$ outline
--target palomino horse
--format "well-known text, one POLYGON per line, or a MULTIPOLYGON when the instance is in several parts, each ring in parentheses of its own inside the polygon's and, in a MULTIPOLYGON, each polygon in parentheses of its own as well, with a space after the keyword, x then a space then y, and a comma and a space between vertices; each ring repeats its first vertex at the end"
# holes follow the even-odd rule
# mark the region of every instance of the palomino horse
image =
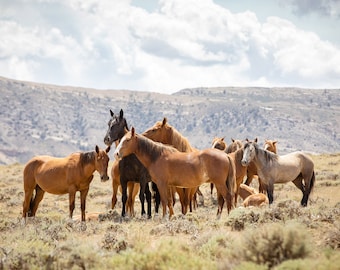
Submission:
POLYGON ((213 148, 227 152, 226 151, 227 147, 227 143, 224 141, 224 137, 215 137, 212 141, 212 147, 210 148, 213 148))
POLYGON ((24 188, 23 217, 26 221, 26 216, 35 216, 39 204, 43 197, 45 192, 58 195, 69 194, 69 216, 72 217, 75 206, 75 193, 80 190, 81 212, 81 220, 85 222, 85 208, 86 198, 89 190, 89 186, 93 178, 94 171, 98 171, 102 181, 106 181, 110 178, 107 175, 107 170, 109 159, 108 154, 110 147, 105 150, 100 149, 96 145, 95 151, 83 153, 74 153, 64 158, 58 158, 47 156, 38 156, 31 159, 24 168, 23 176, 24 188), (35 189, 35 197, 32 196, 35 189))
POLYGON ((134 153, 142 163, 148 170, 153 180, 157 185, 161 198, 163 209, 163 219, 166 214, 166 204, 170 209, 170 218, 173 214, 172 204, 168 201, 168 186, 175 186, 189 188, 197 187, 209 181, 213 182, 217 188, 219 205, 217 215, 220 216, 222 212, 224 201, 228 202, 227 203, 228 214, 233 205, 233 197, 235 193, 235 181, 234 166, 229 157, 220 151, 213 149, 209 149, 187 153, 178 151, 176 148, 152 141, 144 136, 136 134, 134 127, 122 138, 113 155, 118 159, 134 153))
MULTIPOLYGON (((140 191, 139 196, 141 203, 141 214, 145 215, 144 201, 146 196, 147 204, 147 211, 148 217, 151 217, 151 193, 148 184, 151 180, 149 173, 136 157, 136 156, 132 154, 113 164, 111 173, 114 181, 112 183, 113 187, 112 206, 113 208, 117 200, 117 190, 119 185, 121 185, 122 191, 122 215, 124 218, 126 211, 126 206, 128 201, 127 188, 130 183, 140 183, 140 191)), ((111 146, 113 142, 118 142, 128 131, 127 121, 124 117, 123 109, 121 110, 119 116, 115 116, 113 112, 110 109, 111 118, 108 124, 109 126, 107 133, 104 139, 104 143, 111 146)), ((155 191, 155 198, 156 204, 155 208, 157 213, 158 211, 160 200, 156 185, 152 185, 155 191)), ((136 187, 130 187, 129 191, 131 206, 133 209, 134 198, 130 195, 133 194, 136 187)))
POLYGON ((315 180, 314 165, 313 161, 308 156, 301 152, 295 152, 281 156, 259 148, 256 142, 247 140, 244 146, 244 152, 242 160, 242 165, 247 166, 252 160, 257 168, 258 175, 267 187, 267 193, 270 205, 273 201, 273 192, 275 183, 284 183, 292 181, 302 192, 303 196, 301 202, 301 206, 307 206, 309 195, 313 188, 315 180))
MULTIPOLYGON (((181 152, 190 152, 198 150, 193 148, 190 144, 187 138, 186 138, 176 129, 167 122, 167 118, 163 117, 163 121, 159 121, 155 123, 152 127, 147 130, 142 134, 148 138, 156 142, 160 142, 164 144, 170 145, 177 149, 181 152)), ((186 215, 188 204, 190 208, 190 212, 192 212, 193 203, 196 204, 193 201, 196 192, 201 193, 197 187, 191 189, 183 188, 176 187, 176 191, 179 195, 182 207, 182 213, 186 215)))

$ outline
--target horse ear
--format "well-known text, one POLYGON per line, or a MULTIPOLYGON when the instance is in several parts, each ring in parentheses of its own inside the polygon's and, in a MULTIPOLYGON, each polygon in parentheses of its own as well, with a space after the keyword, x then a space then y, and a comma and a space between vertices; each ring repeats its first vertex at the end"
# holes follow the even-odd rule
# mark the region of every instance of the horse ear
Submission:
POLYGON ((222 136, 221 141, 224 141, 225 137, 223 137, 222 136))
POLYGON ((231 138, 231 141, 234 142, 235 142, 235 139, 231 138))
POLYGON ((164 126, 167 122, 167 118, 165 117, 164 117, 162 122, 162 126, 164 126))
POLYGON ((256 144, 258 141, 258 139, 256 137, 254 141, 256 144))
POLYGON ((132 126, 131 131, 132 136, 135 136, 135 128, 133 127, 132 126))
POLYGON ((273 144, 275 145, 278 141, 276 140, 272 142, 274 143, 273 144))
POLYGON ((98 145, 96 145, 95 150, 97 154, 99 153, 99 149, 98 145))
POLYGON ((110 114, 112 118, 114 115, 114 114, 110 108, 110 114))
POLYGON ((110 151, 111 147, 109 145, 106 149, 106 153, 108 153, 110 151))
POLYGON ((248 142, 249 142, 248 138, 247 137, 245 141, 248 142))
POLYGON ((123 113, 124 115, 122 108, 120 111, 120 119, 124 118, 123 117, 123 113))

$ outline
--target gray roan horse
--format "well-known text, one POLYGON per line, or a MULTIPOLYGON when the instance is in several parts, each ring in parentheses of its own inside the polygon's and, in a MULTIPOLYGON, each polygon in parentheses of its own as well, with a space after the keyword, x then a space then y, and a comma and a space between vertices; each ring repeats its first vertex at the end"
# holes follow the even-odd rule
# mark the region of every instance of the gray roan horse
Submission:
POLYGON ((295 152, 280 156, 265 150, 259 148, 256 142, 247 140, 244 146, 244 152, 242 160, 242 165, 247 166, 252 160, 257 167, 258 175, 267 187, 267 193, 270 205, 273 201, 273 191, 275 183, 286 183, 291 181, 302 191, 303 195, 301 202, 301 206, 307 206, 308 199, 314 185, 315 180, 314 165, 313 161, 308 156, 301 152, 295 152))

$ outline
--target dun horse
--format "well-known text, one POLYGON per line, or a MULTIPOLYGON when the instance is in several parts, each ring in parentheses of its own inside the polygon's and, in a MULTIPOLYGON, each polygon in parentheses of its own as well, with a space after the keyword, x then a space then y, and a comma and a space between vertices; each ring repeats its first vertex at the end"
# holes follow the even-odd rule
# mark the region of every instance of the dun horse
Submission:
POLYGON ((292 181, 302 192, 303 196, 301 202, 301 206, 307 206, 308 199, 314 185, 315 180, 314 163, 308 156, 301 152, 295 152, 281 156, 259 148, 256 142, 247 140, 244 146, 244 152, 242 160, 242 165, 247 166, 252 160, 257 168, 258 175, 267 187, 267 193, 270 205, 273 201, 273 192, 275 183, 284 183, 292 181))
POLYGON ((97 145, 94 152, 78 153, 74 153, 64 158, 58 158, 47 156, 38 156, 31 159, 24 168, 23 176, 24 188, 23 217, 26 221, 26 216, 35 216, 39 204, 43 198, 45 192, 57 195, 69 194, 69 216, 72 217, 75 206, 75 193, 80 190, 81 212, 81 220, 85 222, 85 213, 86 199, 93 176, 94 171, 98 171, 103 182, 109 179, 107 175, 107 170, 109 159, 108 154, 110 147, 105 150, 100 150, 97 145), (35 197, 32 196, 35 189, 35 197))
POLYGON ((145 167, 147 168, 152 178, 156 183, 160 193, 163 209, 163 218, 166 214, 166 205, 168 204, 170 208, 170 218, 173 214, 173 210, 172 205, 168 203, 168 186, 175 186, 189 188, 193 188, 209 181, 213 182, 217 188, 219 205, 217 215, 220 216, 222 212, 224 201, 228 202, 227 203, 228 214, 233 205, 233 199, 235 192, 235 181, 234 166, 226 154, 214 149, 209 149, 187 153, 180 152, 175 148, 154 142, 144 136, 136 134, 134 128, 125 135, 113 154, 118 159, 134 153, 145 167))

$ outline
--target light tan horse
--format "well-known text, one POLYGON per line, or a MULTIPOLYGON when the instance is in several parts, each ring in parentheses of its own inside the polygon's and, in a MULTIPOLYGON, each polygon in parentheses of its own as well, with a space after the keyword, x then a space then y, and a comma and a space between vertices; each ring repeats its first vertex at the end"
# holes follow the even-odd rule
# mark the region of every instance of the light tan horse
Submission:
POLYGON ((226 152, 227 150, 227 146, 228 146, 224 139, 224 137, 215 137, 212 141, 212 147, 210 148, 213 148, 221 150, 226 152))
MULTIPOLYGON (((247 170, 247 178, 245 182, 246 185, 250 185, 255 175, 259 175, 257 173, 257 169, 254 163, 252 162, 248 165, 247 170)), ((265 140, 264 147, 263 149, 271 152, 277 154, 277 141, 275 140, 265 140)), ((258 178, 259 191, 260 193, 264 193, 266 192, 266 188, 264 184, 262 182, 260 178, 258 178)), ((257 142, 257 137, 255 140, 256 144, 257 142)))
POLYGON ((142 135, 136 134, 133 127, 130 132, 125 135, 116 149, 114 155, 117 159, 134 153, 141 162, 148 170, 153 180, 157 185, 161 198, 163 209, 163 217, 165 217, 167 204, 170 209, 170 218, 173 214, 173 210, 172 205, 168 203, 168 186, 175 186, 189 188, 193 188, 210 181, 214 183, 217 189, 219 205, 217 215, 220 216, 222 212, 224 201, 228 202, 227 203, 228 214, 233 205, 233 199, 236 190, 235 185, 234 164, 230 161, 229 157, 220 151, 213 149, 207 149, 188 153, 180 152, 174 148, 151 140, 142 135))
POLYGON ((263 206, 269 203, 269 201, 266 195, 262 193, 257 193, 249 196, 243 201, 243 206, 245 207, 254 206, 258 207, 263 206))
POLYGON ((31 159, 26 165, 23 174, 24 194, 23 211, 22 216, 26 221, 26 216, 35 216, 39 204, 43 197, 45 192, 57 195, 69 194, 69 216, 72 217, 75 206, 75 193, 80 190, 81 212, 81 220, 85 222, 85 213, 86 199, 89 189, 90 184, 93 178, 93 172, 98 171, 102 181, 106 181, 110 178, 107 175, 107 170, 109 159, 108 154, 110 147, 105 150, 101 150, 96 145, 95 151, 84 153, 74 153, 64 158, 59 158, 48 156, 38 156, 31 159), (35 189, 35 197, 32 196, 35 189))
POLYGON ((315 180, 314 163, 308 156, 301 152, 295 152, 281 156, 259 148, 256 142, 247 140, 244 146, 244 152, 242 160, 242 165, 247 166, 252 160, 255 164, 257 169, 258 175, 267 187, 267 193, 270 205, 273 201, 274 183, 286 183, 291 181, 302 191, 303 195, 301 202, 301 206, 307 206, 309 195, 313 188, 315 180))
MULTIPOLYGON (((156 142, 160 142, 164 144, 170 145, 177 149, 181 152, 190 152, 197 151, 197 149, 193 148, 189 142, 188 139, 183 136, 177 129, 172 126, 167 122, 167 118, 164 117, 162 121, 157 121, 152 127, 148 129, 142 134, 148 138, 156 142)), ((196 192, 201 193, 198 187, 191 188, 184 188, 174 187, 179 196, 182 207, 182 213, 186 215, 188 206, 189 206, 191 213, 193 207, 197 204, 194 200, 196 192)), ((172 188, 172 196, 174 199, 174 193, 172 188)))

